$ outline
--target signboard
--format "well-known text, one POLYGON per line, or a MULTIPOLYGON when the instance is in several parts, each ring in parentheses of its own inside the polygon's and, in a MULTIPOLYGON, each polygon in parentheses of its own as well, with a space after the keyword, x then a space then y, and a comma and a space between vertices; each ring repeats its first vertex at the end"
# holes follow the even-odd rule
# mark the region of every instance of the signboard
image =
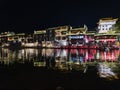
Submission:
POLYGON ((83 36, 69 36, 69 38, 74 39, 83 39, 85 37, 83 36))

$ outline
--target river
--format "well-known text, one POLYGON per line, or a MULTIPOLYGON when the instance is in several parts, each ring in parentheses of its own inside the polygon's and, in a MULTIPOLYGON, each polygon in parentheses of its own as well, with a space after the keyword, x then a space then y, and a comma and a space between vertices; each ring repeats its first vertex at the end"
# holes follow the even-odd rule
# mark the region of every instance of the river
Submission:
MULTIPOLYGON (((3 73, 1 77, 2 81, 6 80, 5 81, 4 85, 1 87, 5 88, 6 86, 8 87, 7 89, 11 88, 13 89, 10 84, 6 83, 7 82, 15 84, 15 83, 19 86, 17 86, 13 88, 17 90, 17 88, 21 86, 17 83, 22 83, 21 79, 22 80, 28 84, 29 82, 29 80, 26 82, 26 78, 29 78, 32 82, 34 81, 32 78, 33 76, 36 81, 34 82, 40 82, 38 81, 42 79, 39 77, 44 77, 46 81, 42 80, 44 83, 45 84, 42 83, 41 85, 46 85, 45 83, 46 83, 50 82, 49 85, 46 86, 50 86, 46 89, 43 87, 42 86, 43 89, 42 90, 49 90, 49 88, 60 88, 62 87, 58 85, 62 85, 63 87, 64 88, 72 90, 75 89, 80 88, 78 84, 79 83, 75 82, 74 88, 68 85, 69 83, 71 86, 72 81, 70 82, 70 80, 76 81, 75 80, 83 84, 84 86, 85 82, 91 82, 92 80, 90 79, 105 80, 112 82, 111 81, 115 82, 117 79, 119 83, 120 73, 120 50, 104 51, 102 51, 94 49, 40 49, 28 48, 17 50, 12 50, 5 48, 1 48, 0 51, 0 72, 3 73), (53 78, 54 84, 54 85, 49 81, 51 81, 53 78), (41 76, 36 76, 36 73, 41 76), (76 83, 78 86, 76 87, 75 88, 76 83), (65 83, 65 87, 63 83, 63 82, 65 83), (64 79, 67 81, 64 82, 64 81, 64 79), (72 77, 73 75, 73 79, 71 79, 72 77), (79 80, 80 78, 81 76, 81 80, 79 80), (58 80, 60 80, 61 77, 61 81, 58 80), (57 78, 58 78, 60 79, 56 79, 57 78)), ((103 85, 102 89, 107 88, 107 87, 103 85)), ((30 85, 26 86, 24 86, 24 89, 27 87, 26 90, 29 86, 30 85)), ((99 84, 96 85, 98 85, 96 90, 99 88, 99 84)), ((100 83, 101 85, 104 83, 100 83)), ((82 86, 82 88, 86 88, 84 87, 82 86)), ((115 86, 115 88, 117 87, 119 86, 115 86)), ((29 84, 31 84, 35 85, 32 83, 29 84)), ((21 89, 23 89, 22 86, 21 89)))

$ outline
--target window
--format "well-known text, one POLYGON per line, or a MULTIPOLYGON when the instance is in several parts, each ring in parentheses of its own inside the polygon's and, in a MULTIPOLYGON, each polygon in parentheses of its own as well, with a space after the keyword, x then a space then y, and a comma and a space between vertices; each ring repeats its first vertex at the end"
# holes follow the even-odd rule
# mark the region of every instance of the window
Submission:
POLYGON ((65 40, 66 38, 67 37, 62 37, 62 40, 65 40))
POLYGON ((56 37, 57 40, 60 40, 60 37, 56 37))
POLYGON ((64 35, 66 34, 66 31, 63 31, 61 32, 63 36, 64 35))
POLYGON ((110 27, 109 30, 112 30, 112 27, 110 27))

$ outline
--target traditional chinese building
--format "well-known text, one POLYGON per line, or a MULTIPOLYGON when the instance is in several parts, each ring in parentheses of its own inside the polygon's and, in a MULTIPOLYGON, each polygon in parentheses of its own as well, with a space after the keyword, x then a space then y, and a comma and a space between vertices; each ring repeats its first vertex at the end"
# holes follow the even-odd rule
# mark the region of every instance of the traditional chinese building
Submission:
POLYGON ((1 43, 2 47, 9 47, 11 42, 16 42, 15 37, 15 33, 13 32, 4 32, 2 34, 1 32, 1 37, 0 37, 1 39, 1 43))
POLYGON ((94 37, 96 33, 95 31, 87 31, 85 35, 84 41, 85 39, 85 44, 87 47, 88 48, 96 48, 95 39, 95 37, 94 37))
POLYGON ((114 29, 116 22, 118 19, 117 18, 113 19, 115 18, 101 18, 97 24, 98 24, 98 33, 105 33, 109 31, 114 29))
POLYGON ((46 47, 53 48, 54 46, 55 34, 55 27, 51 28, 46 29, 46 34, 45 38, 46 42, 46 47))
POLYGON ((113 48, 118 48, 116 47, 117 43, 117 34, 115 32, 115 25, 118 19, 118 18, 113 19, 115 18, 103 18, 99 20, 98 25, 98 31, 96 35, 95 36, 96 45, 100 45, 99 46, 100 49, 113 48))
POLYGON ((46 30, 36 30, 38 31, 34 31, 34 36, 33 34, 34 42, 36 42, 37 43, 39 47, 45 47, 46 45, 46 30))
POLYGON ((85 38, 84 40, 87 29, 86 27, 82 27, 80 28, 73 28, 69 30, 68 35, 68 42, 70 47, 71 45, 71 48, 74 48, 83 46, 85 43, 85 38))
POLYGON ((72 26, 59 26, 61 27, 57 27, 55 30, 55 46, 58 47, 63 47, 68 46, 68 39, 67 34, 69 30, 71 27, 72 26))

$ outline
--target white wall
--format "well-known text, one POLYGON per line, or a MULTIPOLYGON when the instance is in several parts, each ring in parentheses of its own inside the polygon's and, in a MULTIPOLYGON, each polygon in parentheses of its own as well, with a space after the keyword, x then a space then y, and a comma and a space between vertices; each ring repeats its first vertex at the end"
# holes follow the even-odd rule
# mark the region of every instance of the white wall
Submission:
POLYGON ((117 24, 116 23, 116 21, 111 21, 113 20, 109 21, 99 22, 98 29, 99 31, 97 32, 101 33, 105 33, 110 30, 112 30, 113 25, 117 24))

